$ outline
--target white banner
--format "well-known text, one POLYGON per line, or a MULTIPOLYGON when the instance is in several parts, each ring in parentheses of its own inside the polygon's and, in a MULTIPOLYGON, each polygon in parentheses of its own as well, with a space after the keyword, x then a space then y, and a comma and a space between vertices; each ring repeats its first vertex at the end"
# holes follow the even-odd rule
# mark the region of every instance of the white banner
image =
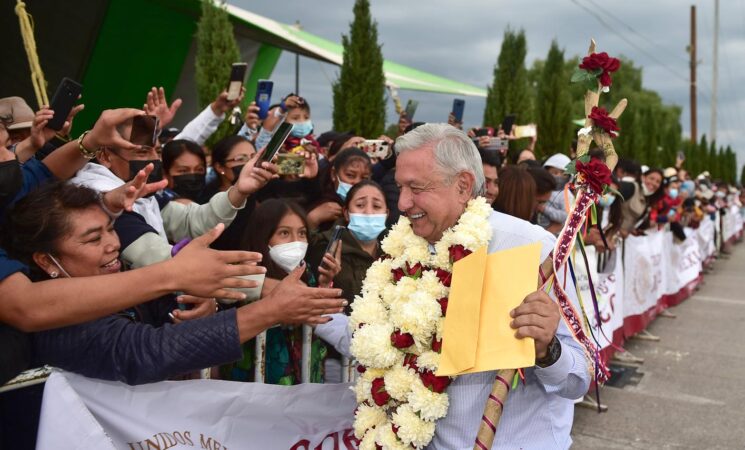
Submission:
POLYGON ((699 252, 703 261, 714 254, 716 250, 716 245, 714 239, 715 226, 714 221, 710 219, 707 214, 702 220, 696 232, 696 237, 699 247, 699 252))
POLYGON ((137 386, 91 379, 65 372, 55 371, 46 382, 36 449, 92 449, 145 450, 188 449, 231 450, 243 449, 272 450, 357 450, 357 442, 351 429, 356 400, 348 384, 306 384, 294 386, 283 386, 211 380, 163 382, 137 386))
POLYGON ((597 254, 594 246, 587 246, 586 251, 597 299, 600 321, 602 325, 602 331, 598 326, 595 312, 586 268, 579 252, 576 253, 573 264, 581 297, 582 305, 593 334, 602 349, 611 345, 614 331, 623 326, 622 295, 617 296, 617 292, 622 294, 623 280, 623 273, 620 251, 612 252, 610 256, 613 260, 606 264, 611 270, 606 273, 597 273, 597 254))
POLYGON ((699 246, 695 238, 694 230, 690 229, 684 229, 687 239, 682 242, 678 242, 673 239, 672 233, 666 233, 665 245, 668 251, 667 260, 663 263, 667 270, 667 281, 666 294, 671 295, 675 294, 699 277, 702 269, 702 259, 699 253, 699 246))
POLYGON ((667 254, 663 249, 663 242, 668 233, 660 232, 651 232, 645 236, 629 236, 625 242, 625 250, 624 316, 627 317, 641 314, 656 306, 659 299, 665 294, 667 270, 664 266, 667 254))

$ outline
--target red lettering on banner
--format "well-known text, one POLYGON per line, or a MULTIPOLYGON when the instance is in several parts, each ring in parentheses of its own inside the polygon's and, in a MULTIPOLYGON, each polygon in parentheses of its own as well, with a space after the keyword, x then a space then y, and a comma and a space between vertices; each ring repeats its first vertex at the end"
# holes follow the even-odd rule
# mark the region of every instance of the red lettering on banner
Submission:
POLYGON ((354 433, 352 429, 348 429, 344 431, 343 442, 346 448, 345 450, 357 450, 359 445, 361 441, 355 437, 354 433))
POLYGON ((352 429, 345 429, 347 430, 332 432, 328 434, 319 442, 315 445, 308 439, 302 439, 295 443, 289 450, 357 450, 360 442, 355 436, 352 429), (330 443, 332 446, 325 445, 330 437, 330 443))

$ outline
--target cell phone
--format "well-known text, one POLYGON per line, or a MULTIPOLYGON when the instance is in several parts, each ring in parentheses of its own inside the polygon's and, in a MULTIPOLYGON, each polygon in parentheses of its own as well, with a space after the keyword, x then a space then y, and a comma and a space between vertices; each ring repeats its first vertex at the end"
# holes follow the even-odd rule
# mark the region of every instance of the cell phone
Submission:
POLYGON ((277 155, 278 175, 302 175, 305 170, 305 159, 302 155, 291 153, 282 153, 277 155))
POLYGON ((504 117, 502 124, 502 129, 505 133, 509 135, 512 130, 514 124, 516 119, 516 115, 514 114, 509 114, 504 117))
POLYGON ((485 128, 480 128, 475 130, 474 134, 478 137, 487 136, 493 136, 494 132, 493 128, 487 127, 483 127, 485 128))
POLYGON ((406 106, 405 110, 406 116, 409 121, 413 121, 413 118, 416 112, 418 106, 418 102, 417 100, 409 99, 406 106))
POLYGON ((280 149, 289 135, 294 125, 284 122, 279 125, 263 152, 260 158, 255 162, 255 167, 260 167, 262 162, 271 162, 274 157, 280 149))
POLYGON ((457 122, 462 123, 463 121, 463 117, 465 104, 465 100, 457 98, 453 100, 452 112, 457 122))
POLYGON ((514 128, 515 138, 536 137, 537 135, 537 129, 535 124, 530 124, 526 125, 522 125, 516 126, 514 128))
MULTIPOLYGON (((327 254, 335 255, 338 247, 338 244, 346 227, 340 225, 336 225, 333 229, 330 240, 329 241, 324 252, 324 255, 327 254)), ((321 267, 325 268, 322 260, 321 267)))
POLYGON ((259 108, 259 118, 263 120, 267 117, 270 104, 273 87, 273 81, 269 80, 259 80, 258 83, 255 101, 259 108))
POLYGON ((238 63, 233 63, 232 65, 230 79, 228 86, 227 93, 227 100, 232 101, 236 99, 240 96, 241 88, 244 82, 247 69, 247 63, 242 62, 238 63))
POLYGON ((82 85, 69 78, 64 77, 58 86, 50 103, 50 107, 54 112, 54 116, 49 121, 45 127, 58 131, 62 129, 67 118, 78 99, 82 91, 82 85))
POLYGON ((159 124, 159 119, 153 115, 141 115, 139 116, 135 116, 132 121, 132 128, 129 141, 133 144, 145 146, 154 147, 157 137, 157 132, 159 124))
POLYGON ((390 151, 390 146, 388 141, 382 140, 366 140, 360 144, 360 148, 372 158, 385 158, 389 155, 390 151))

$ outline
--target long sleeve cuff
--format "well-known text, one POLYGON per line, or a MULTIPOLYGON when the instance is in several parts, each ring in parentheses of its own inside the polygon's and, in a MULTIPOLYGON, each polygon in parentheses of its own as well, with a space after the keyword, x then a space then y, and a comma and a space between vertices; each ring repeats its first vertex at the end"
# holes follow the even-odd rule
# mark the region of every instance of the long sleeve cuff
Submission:
POLYGON ((337 313, 329 315, 332 319, 330 322, 316 326, 314 331, 317 336, 334 347, 338 352, 347 357, 351 357, 350 348, 351 334, 349 330, 349 319, 346 315, 337 313))
POLYGON ((556 386, 566 381, 567 377, 574 367, 574 356, 570 349, 563 343, 559 340, 561 347, 561 354, 558 360, 550 366, 543 368, 535 366, 535 373, 537 377, 543 384, 556 386))

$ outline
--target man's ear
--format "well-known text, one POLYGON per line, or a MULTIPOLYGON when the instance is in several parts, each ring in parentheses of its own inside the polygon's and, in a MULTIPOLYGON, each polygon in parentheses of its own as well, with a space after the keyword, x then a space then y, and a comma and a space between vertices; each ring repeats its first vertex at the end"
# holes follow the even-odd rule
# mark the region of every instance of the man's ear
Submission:
POLYGON ((51 272, 57 272, 59 275, 59 270, 46 253, 34 252, 32 256, 34 263, 38 266, 45 272, 51 276, 51 272))
POLYGON ((105 167, 110 169, 112 165, 111 162, 111 150, 104 147, 98 154, 96 158, 99 163, 105 167))
POLYGON ((457 175, 456 179, 456 183, 459 200, 460 199, 464 205, 472 198, 472 194, 475 183, 475 178, 473 174, 469 172, 463 171, 457 175))

